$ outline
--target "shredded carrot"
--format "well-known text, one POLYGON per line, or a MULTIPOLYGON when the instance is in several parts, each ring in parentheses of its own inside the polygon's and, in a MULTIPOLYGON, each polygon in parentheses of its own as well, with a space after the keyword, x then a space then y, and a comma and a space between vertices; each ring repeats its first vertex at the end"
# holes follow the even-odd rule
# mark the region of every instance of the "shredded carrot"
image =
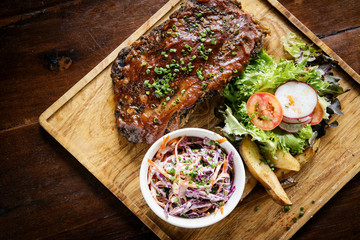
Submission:
POLYGON ((221 214, 223 214, 224 210, 223 206, 220 207, 221 214))
MULTIPOLYGON (((180 185, 193 188, 197 188, 197 186, 192 184, 187 183, 187 181, 183 180, 179 182, 180 185)), ((202 187, 204 186, 200 186, 198 187, 202 187)))
POLYGON ((227 160, 225 155, 224 157, 223 168, 223 172, 227 171, 226 170, 227 164, 227 160))
POLYGON ((219 208, 216 208, 214 212, 214 218, 219 210, 219 208))
POLYGON ((167 145, 171 145, 171 144, 179 141, 179 139, 177 138, 173 138, 175 139, 170 140, 167 145))
POLYGON ((224 137, 222 138, 217 140, 218 143, 222 143, 227 141, 228 140, 224 137))
POLYGON ((210 212, 208 212, 204 215, 207 216, 211 215, 210 214, 210 212))
POLYGON ((164 169, 160 167, 156 164, 150 159, 148 159, 148 163, 153 166, 157 169, 158 169, 160 173, 164 175, 166 177, 170 179, 171 179, 171 177, 168 173, 164 171, 164 169))
POLYGON ((161 145, 158 151, 159 152, 161 153, 165 148, 167 144, 168 138, 169 140, 169 134, 167 137, 163 137, 163 140, 161 145))

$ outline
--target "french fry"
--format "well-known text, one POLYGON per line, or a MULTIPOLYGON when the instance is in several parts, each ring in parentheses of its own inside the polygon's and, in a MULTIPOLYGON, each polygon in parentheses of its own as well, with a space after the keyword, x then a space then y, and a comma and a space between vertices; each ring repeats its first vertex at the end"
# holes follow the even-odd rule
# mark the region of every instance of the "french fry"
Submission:
POLYGON ((250 172, 265 188, 270 195, 274 200, 276 202, 282 205, 290 205, 292 204, 290 200, 281 185, 277 177, 268 165, 261 161, 263 158, 260 153, 260 150, 256 143, 254 142, 247 136, 242 141, 240 145, 240 152, 250 172))

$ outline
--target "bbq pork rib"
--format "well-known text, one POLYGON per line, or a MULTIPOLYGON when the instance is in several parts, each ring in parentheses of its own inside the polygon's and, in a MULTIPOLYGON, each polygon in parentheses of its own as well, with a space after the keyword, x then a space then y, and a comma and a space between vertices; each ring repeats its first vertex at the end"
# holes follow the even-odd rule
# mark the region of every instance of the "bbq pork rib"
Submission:
POLYGON ((147 35, 142 37, 130 46, 121 50, 112 67, 111 75, 114 85, 116 107, 115 111, 116 123, 120 133, 126 137, 128 141, 135 143, 140 142, 151 144, 166 133, 184 125, 196 105, 200 103, 206 97, 216 92, 221 92, 232 78, 242 72, 250 60, 261 48, 266 29, 256 22, 251 15, 242 11, 240 3, 236 1, 216 0, 191 0, 184 3, 180 9, 173 13, 167 21, 155 28, 147 35))

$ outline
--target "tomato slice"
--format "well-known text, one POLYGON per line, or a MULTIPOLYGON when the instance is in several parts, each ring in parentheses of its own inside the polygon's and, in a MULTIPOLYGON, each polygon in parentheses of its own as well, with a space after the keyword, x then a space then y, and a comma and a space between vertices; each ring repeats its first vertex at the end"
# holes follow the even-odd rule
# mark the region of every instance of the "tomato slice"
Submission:
POLYGON ((271 130, 278 126, 282 120, 283 114, 282 108, 280 103, 275 96, 269 93, 263 92, 253 94, 248 100, 247 105, 247 111, 252 123, 257 127, 264 130, 271 130))
POLYGON ((315 125, 320 123, 323 118, 324 114, 323 108, 321 106, 319 102, 318 102, 313 112, 310 116, 312 119, 310 123, 311 125, 315 125))

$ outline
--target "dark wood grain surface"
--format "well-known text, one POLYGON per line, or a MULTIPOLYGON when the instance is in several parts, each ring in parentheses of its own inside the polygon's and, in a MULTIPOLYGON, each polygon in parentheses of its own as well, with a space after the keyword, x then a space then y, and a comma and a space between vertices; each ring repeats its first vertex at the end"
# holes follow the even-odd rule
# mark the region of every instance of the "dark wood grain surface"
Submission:
MULTIPOLYGON (((38 116, 69 89, 162 6, 167 0, 47 0, 43 1, 3 0, 0 4, 0 182, 0 239, 157 239, 155 235, 73 157, 44 130, 39 125, 38 116)), ((287 8, 341 57, 356 71, 360 73, 360 0, 281 0, 280 2, 287 8)), ((307 224, 296 233, 293 239, 360 239, 360 175, 358 174, 319 211, 307 224)))

